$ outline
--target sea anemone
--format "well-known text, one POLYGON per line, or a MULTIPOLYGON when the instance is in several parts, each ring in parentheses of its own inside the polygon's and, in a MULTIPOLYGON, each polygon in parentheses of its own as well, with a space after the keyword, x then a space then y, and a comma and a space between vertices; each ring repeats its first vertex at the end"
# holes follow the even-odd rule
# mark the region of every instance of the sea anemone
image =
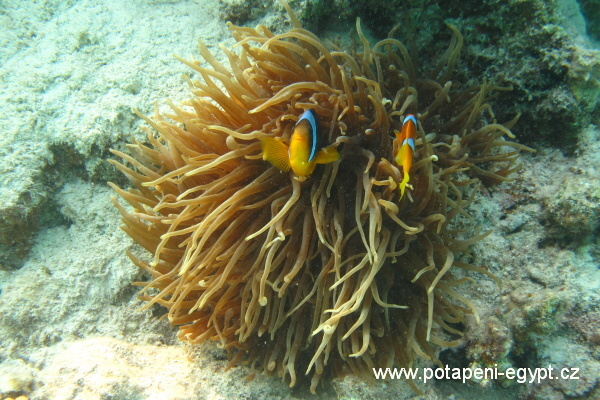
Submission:
POLYGON ((508 140, 513 122, 497 124, 488 102, 502 88, 490 83, 460 90, 449 80, 463 44, 459 31, 450 25, 453 36, 436 69, 419 73, 405 46, 392 35, 372 46, 364 36, 357 20, 356 33, 363 49, 345 51, 302 28, 286 3, 294 28, 277 36, 262 25, 255 29, 228 24, 239 52, 220 47, 229 60, 229 68, 220 63, 201 41, 198 50, 210 68, 197 61, 181 60, 201 77, 201 81, 186 79, 194 96, 180 107, 170 104, 174 114, 140 116, 150 125, 147 142, 129 145, 130 154, 112 151, 125 162, 112 162, 136 187, 128 190, 110 185, 133 207, 133 211, 115 203, 123 216, 124 230, 154 257, 148 262, 128 254, 135 264, 150 274, 149 282, 138 282, 147 307, 157 302, 168 309, 168 320, 179 327, 179 337, 196 344, 212 338, 228 351, 230 366, 243 361, 254 370, 275 373, 294 387, 299 375, 310 375, 312 392, 323 375, 370 374, 372 367, 411 366, 417 356, 438 363, 436 345, 453 346, 462 334, 458 325, 469 313, 478 318, 475 306, 456 289, 471 277, 454 278, 452 267, 492 275, 484 268, 459 261, 456 256, 488 233, 464 231, 472 219, 466 210, 482 184, 506 181, 518 167, 518 152, 526 148, 508 140), (315 109, 325 142, 336 145, 341 155, 339 162, 320 166, 303 182, 261 160, 261 139, 275 137, 288 141, 295 122, 306 109, 315 109), (410 180, 412 187, 401 199, 397 185, 403 174, 393 160, 397 148, 392 136, 408 112, 418 116, 418 136, 410 180))

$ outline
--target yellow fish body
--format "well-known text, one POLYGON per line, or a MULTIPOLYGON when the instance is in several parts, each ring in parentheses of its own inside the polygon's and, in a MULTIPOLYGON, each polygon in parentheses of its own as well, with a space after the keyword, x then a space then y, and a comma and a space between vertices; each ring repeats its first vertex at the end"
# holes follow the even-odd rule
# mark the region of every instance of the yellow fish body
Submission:
POLYGON ((267 161, 277 168, 283 171, 287 171, 292 170, 298 180, 303 181, 313 172, 317 164, 326 164, 339 160, 339 153, 335 148, 331 147, 321 148, 318 152, 318 129, 316 113, 313 109, 308 109, 302 115, 294 127, 289 146, 284 143, 278 138, 266 138, 261 141, 262 147, 262 159, 267 161))

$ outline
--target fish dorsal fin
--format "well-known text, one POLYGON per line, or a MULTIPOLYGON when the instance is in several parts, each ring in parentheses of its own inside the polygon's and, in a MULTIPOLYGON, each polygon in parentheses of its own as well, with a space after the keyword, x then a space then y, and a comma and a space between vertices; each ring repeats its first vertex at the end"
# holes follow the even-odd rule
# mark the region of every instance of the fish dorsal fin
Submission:
POLYGON ((274 138, 264 138, 261 142, 263 156, 263 160, 267 161, 277 168, 283 171, 289 171, 291 168, 288 151, 288 146, 279 140, 274 138))
POLYGON ((310 130, 309 134, 310 140, 309 144, 310 148, 310 154, 308 158, 308 162, 312 161, 317 153, 318 142, 317 138, 318 128, 316 112, 312 109, 307 109, 302 115, 299 119, 296 125, 298 125, 302 120, 307 120, 310 126, 310 130))

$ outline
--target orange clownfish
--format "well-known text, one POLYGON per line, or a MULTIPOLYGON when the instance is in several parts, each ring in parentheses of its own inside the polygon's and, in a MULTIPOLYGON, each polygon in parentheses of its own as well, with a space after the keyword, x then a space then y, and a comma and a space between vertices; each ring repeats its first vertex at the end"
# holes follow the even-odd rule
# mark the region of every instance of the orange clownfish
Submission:
POLYGON ((398 166, 402 166, 403 172, 403 180, 399 183, 400 191, 400 200, 404 195, 404 193, 407 186, 412 189, 414 188, 408 183, 410 179, 409 172, 412 166, 415 148, 415 144, 417 124, 417 118, 413 115, 410 114, 405 117, 401 130, 401 132, 395 131, 396 138, 400 144, 395 160, 398 166))
POLYGON ((266 138, 261 141, 262 147, 262 158, 270 163, 277 168, 283 171, 287 171, 292 170, 296 176, 295 178, 300 181, 304 181, 314 170, 317 164, 327 164, 338 160, 340 156, 337 150, 332 147, 321 148, 318 152, 318 138, 317 134, 318 130, 316 112, 312 109, 308 109, 301 116, 293 129, 289 146, 285 144, 278 138, 266 138))

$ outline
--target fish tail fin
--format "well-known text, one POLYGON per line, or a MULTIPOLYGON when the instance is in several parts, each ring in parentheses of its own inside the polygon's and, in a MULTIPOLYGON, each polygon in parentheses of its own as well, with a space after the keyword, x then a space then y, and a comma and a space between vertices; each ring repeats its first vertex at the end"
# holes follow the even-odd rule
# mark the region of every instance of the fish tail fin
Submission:
POLYGON ((288 150, 288 146, 286 145, 278 139, 274 138, 266 138, 261 140, 262 156, 263 160, 267 161, 274 166, 279 169, 283 171, 289 171, 291 167, 288 150))
POLYGON ((413 190, 413 186, 408 183, 410 178, 409 174, 407 173, 405 173, 403 179, 399 184, 400 192, 400 199, 402 199, 404 195, 406 188, 407 187, 408 187, 413 190))
POLYGON ((334 162, 340 159, 340 155, 336 148, 332 147, 327 147, 320 150, 314 159, 317 164, 326 164, 334 162))

